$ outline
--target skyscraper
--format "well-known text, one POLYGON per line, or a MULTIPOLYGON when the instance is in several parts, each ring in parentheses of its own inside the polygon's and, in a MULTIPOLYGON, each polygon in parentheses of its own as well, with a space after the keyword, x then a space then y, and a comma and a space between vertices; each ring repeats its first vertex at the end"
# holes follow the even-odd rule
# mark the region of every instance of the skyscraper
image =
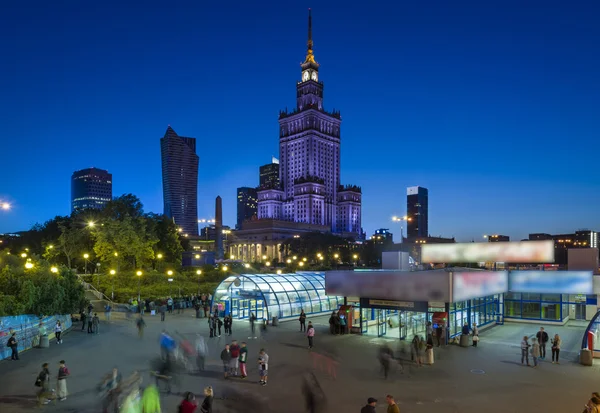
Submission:
POLYGON ((326 226, 332 232, 361 234, 361 191, 359 187, 350 185, 343 188, 340 184, 340 138, 341 116, 339 111, 326 111, 323 106, 323 82, 319 80, 319 65, 315 59, 313 51, 312 28, 312 18, 309 10, 307 51, 305 61, 301 65, 301 80, 297 84, 297 108, 291 112, 281 111, 279 117, 280 167, 280 187, 260 189, 258 193, 258 219, 272 219, 326 226))
POLYGON ((245 220, 249 220, 257 216, 257 189, 249 187, 241 187, 237 189, 237 220, 236 229, 242 229, 242 224, 245 220))
POLYGON ((408 238, 419 237, 426 237, 429 235, 428 228, 428 189, 421 187, 416 186, 407 188, 407 215, 409 219, 407 223, 407 234, 408 238))
POLYGON ((280 179, 279 160, 273 156, 271 163, 259 167, 259 186, 262 188, 280 188, 280 179))
POLYGON ((181 228, 183 233, 191 235, 198 235, 197 202, 198 169, 199 159, 196 153, 196 138, 180 137, 169 125, 164 136, 160 141, 161 147, 164 214, 169 217, 174 219, 175 224, 181 228))
POLYGON ((72 174, 71 181, 71 211, 86 209, 102 209, 106 203, 112 200, 112 175, 108 171, 96 168, 89 168, 77 171, 72 174))

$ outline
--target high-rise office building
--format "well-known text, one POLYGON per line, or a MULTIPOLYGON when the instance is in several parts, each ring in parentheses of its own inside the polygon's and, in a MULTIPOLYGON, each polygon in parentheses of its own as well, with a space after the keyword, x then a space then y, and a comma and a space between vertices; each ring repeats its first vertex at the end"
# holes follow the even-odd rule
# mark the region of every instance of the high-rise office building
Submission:
POLYGON ((323 82, 319 80, 319 66, 313 54, 312 21, 309 11, 307 52, 305 60, 301 65, 301 79, 296 85, 297 107, 291 112, 281 111, 279 115, 280 179, 280 187, 260 189, 258 193, 258 219, 272 219, 323 226, 334 232, 357 234, 361 234, 361 191, 359 187, 351 185, 342 187, 340 183, 340 138, 341 116, 339 111, 325 111, 323 104, 323 82))
POLYGON ((271 163, 259 167, 259 187, 263 188, 268 189, 274 188, 279 189, 280 185, 280 171, 279 160, 273 156, 271 163))
POLYGON ((164 214, 173 219, 176 225, 181 228, 183 233, 193 236, 198 235, 197 200, 198 170, 199 158, 196 153, 196 139, 180 136, 169 126, 166 131, 164 137, 160 139, 161 149, 164 214))
POLYGON ((71 179, 71 211, 87 209, 102 209, 106 203, 112 200, 112 175, 108 171, 96 168, 87 168, 73 173, 71 179))
POLYGON ((236 229, 241 229, 243 221, 249 220, 257 216, 257 189, 250 187, 241 187, 237 189, 237 220, 236 229))
POLYGON ((421 187, 416 186, 407 188, 407 216, 409 219, 407 223, 407 238, 428 237, 428 189, 421 187))

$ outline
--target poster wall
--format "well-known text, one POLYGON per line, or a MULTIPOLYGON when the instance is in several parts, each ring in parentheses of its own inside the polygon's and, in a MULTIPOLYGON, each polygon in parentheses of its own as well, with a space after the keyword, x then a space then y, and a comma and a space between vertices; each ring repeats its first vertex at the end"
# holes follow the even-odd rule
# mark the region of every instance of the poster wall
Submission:
POLYGON ((485 297, 491 295, 504 293, 508 291, 508 272, 504 271, 474 271, 470 272, 454 272, 453 277, 452 302, 458 302, 476 298, 485 297))
POLYGON ((466 263, 489 262, 520 263, 554 263, 554 241, 550 240, 548 241, 506 242, 439 244, 424 244, 421 248, 421 261, 424 263, 466 263))
POLYGON ((509 290, 512 292, 526 293, 559 294, 593 294, 593 275, 591 271, 511 271, 509 274, 509 290))

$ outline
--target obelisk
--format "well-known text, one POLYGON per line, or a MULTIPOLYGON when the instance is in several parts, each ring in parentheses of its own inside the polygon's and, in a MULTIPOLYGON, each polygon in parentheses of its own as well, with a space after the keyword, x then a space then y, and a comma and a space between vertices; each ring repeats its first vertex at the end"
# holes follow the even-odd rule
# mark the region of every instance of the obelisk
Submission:
POLYGON ((219 196, 217 196, 215 206, 215 215, 216 245, 216 258, 220 260, 224 258, 223 243, 222 220, 222 198, 219 196))

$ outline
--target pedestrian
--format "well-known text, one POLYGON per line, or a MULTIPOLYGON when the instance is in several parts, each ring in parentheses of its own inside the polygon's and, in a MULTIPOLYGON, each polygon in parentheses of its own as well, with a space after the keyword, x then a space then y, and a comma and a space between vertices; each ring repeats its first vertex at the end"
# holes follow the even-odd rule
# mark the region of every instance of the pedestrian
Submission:
POLYGON ((443 337, 443 326, 440 324, 439 323, 436 329, 437 342, 437 347, 440 347, 442 343, 443 337))
POLYGON ((523 364, 526 360, 527 366, 531 365, 529 363, 529 349, 530 345, 528 341, 528 337, 524 336, 520 346, 521 346, 521 364, 523 364))
POLYGON ((57 396, 60 402, 66 400, 68 394, 67 389, 67 378, 70 374, 70 372, 66 365, 64 360, 60 360, 57 378, 57 396))
POLYGON ((55 335, 57 344, 61 344, 62 342, 61 338, 62 330, 62 326, 60 321, 58 320, 56 321, 55 330, 55 335))
POLYGON ((216 321, 218 330, 218 337, 221 337, 221 329, 223 325, 223 321, 219 318, 217 317, 215 321, 216 321))
POLYGON ((545 332, 543 327, 540 327, 540 330, 537 332, 536 337, 539 344, 540 350, 540 357, 542 360, 545 359, 546 355, 546 345, 548 341, 549 337, 547 333, 548 332, 545 332))
POLYGON ((239 363, 240 347, 237 343, 237 341, 233 340, 231 345, 230 346, 231 357, 230 368, 230 374, 233 376, 238 376, 239 363))
POLYGON ((167 307, 169 314, 172 314, 173 310, 173 299, 170 297, 168 297, 167 300, 167 307))
POLYGON ((430 336, 426 339, 425 358, 425 363, 429 365, 433 365, 434 363, 433 341, 433 340, 434 339, 430 336))
POLYGON ((600 411, 600 394, 596 392, 594 392, 591 397, 586 404, 585 407, 584 411, 581 413, 599 413, 600 411))
POLYGON ((330 332, 332 335, 335 334, 335 311, 333 311, 329 319, 330 332))
POLYGON ((92 318, 93 331, 95 335, 99 334, 99 318, 96 312, 92 318))
POLYGON ((247 373, 246 368, 248 350, 246 347, 246 342, 242 342, 241 345, 239 356, 239 364, 240 368, 241 378, 244 379, 247 377, 247 373))
POLYGON ((552 363, 560 364, 559 363, 559 358, 561 342, 561 338, 560 338, 559 334, 555 334, 554 338, 551 343, 552 345, 551 349, 552 353, 552 363))
POLYGON ((255 332, 255 323, 257 318, 256 317, 254 313, 251 313, 250 318, 251 331, 253 338, 257 338, 255 332))
POLYGON ((142 411, 145 413, 161 413, 160 397, 158 387, 155 385, 151 384, 144 389, 142 397, 142 411))
POLYGON ((232 328, 233 320, 231 314, 229 316, 229 334, 231 337, 232 333, 232 328))
POLYGON ((300 331, 302 332, 306 332, 306 315, 303 309, 302 309, 299 317, 300 327, 300 331))
POLYGON ((139 317, 136 323, 136 325, 138 329, 138 336, 141 340, 143 338, 144 330, 146 324, 141 313, 140 313, 139 317))
POLYGON ((40 388, 37 394, 38 406, 40 406, 43 404, 47 404, 51 402, 51 394, 49 385, 50 379, 49 364, 45 362, 42 366, 42 369, 38 375, 35 382, 35 386, 40 388))
POLYGON ((472 339, 473 343, 472 345, 473 347, 477 347, 479 339, 479 333, 478 328, 476 323, 473 324, 472 335, 473 335, 472 339))
POLYGON ((16 336, 16 332, 13 331, 10 338, 9 338, 7 342, 7 348, 8 346, 11 350, 11 360, 19 360, 18 349, 18 342, 16 336))
POLYGON ((377 411, 375 410, 377 403, 377 399, 373 398, 374 397, 369 397, 367 401, 367 404, 361 409, 361 413, 374 413, 377 411))
POLYGON ((213 399, 214 395, 212 387, 209 386, 204 389, 204 399, 201 405, 200 409, 202 413, 212 413, 212 409, 213 399))
POLYGON ((340 317, 339 312, 334 312, 334 334, 336 335, 340 334, 340 317))
POLYGON ((181 413, 194 413, 197 408, 198 407, 196 402, 195 395, 191 392, 186 392, 182 401, 179 406, 178 412, 181 413))
POLYGON ((340 324, 340 334, 342 335, 346 334, 347 322, 345 315, 343 315, 343 314, 339 316, 340 324))
POLYGON ((229 335, 229 317, 230 316, 226 315, 223 320, 224 330, 225 335, 229 335))
POLYGON ((418 335, 415 335, 412 341, 412 353, 414 354, 414 358, 417 365, 420 367, 422 366, 422 355, 424 348, 424 344, 418 335))
POLYGON ((80 312, 80 319, 82 323, 81 331, 84 331, 86 324, 86 314, 82 309, 80 312))
POLYGON ((269 357, 265 350, 266 349, 261 349, 259 353, 258 361, 260 374, 260 382, 259 382, 262 386, 266 386, 267 385, 268 377, 268 369, 269 357))
POLYGON ((208 319, 209 329, 209 337, 212 338, 215 336, 215 322, 213 316, 212 318, 212 313, 211 315, 208 319))
POLYGON ((93 334, 94 330, 93 329, 93 312, 91 311, 89 311, 86 318, 87 320, 88 326, 87 333, 89 334, 93 334))
POLYGON ((306 335, 308 339, 308 348, 311 349, 313 348, 314 337, 315 335, 315 330, 312 324, 313 323, 309 321, 308 326, 308 328, 306 332, 306 335))
POLYGON ((388 394, 386 397, 386 400, 388 404, 387 413, 400 413, 399 408, 395 401, 393 396, 388 394))
POLYGON ((205 362, 208 352, 208 348, 204 339, 200 334, 197 334, 196 348, 197 356, 197 363, 198 369, 202 371, 205 370, 205 362))
POLYGON ((112 308, 110 304, 107 304, 105 307, 105 318, 107 322, 110 322, 111 318, 111 316, 112 308))
POLYGON ((159 311, 161 315, 161 322, 164 322, 165 320, 166 313, 167 311, 167 307, 165 303, 164 302, 160 304, 159 311))
POLYGON ((232 358, 231 355, 230 347, 227 343, 222 351, 220 357, 223 364, 224 374, 224 378, 227 379, 230 368, 230 363, 232 358))
POLYGON ((118 412, 118 404, 119 394, 121 389, 122 375, 115 366, 111 372, 106 375, 103 382, 101 386, 105 393, 103 401, 103 413, 118 412))
POLYGON ((384 379, 388 378, 391 361, 393 358, 393 352, 389 345, 385 344, 380 348, 379 353, 379 361, 381 365, 383 371, 384 379))
POLYGON ((433 337, 433 329, 432 322, 430 321, 428 321, 426 325, 426 335, 428 340, 430 336, 433 337))
POLYGON ((535 369, 538 365, 538 360, 540 357, 540 345, 538 341, 534 338, 532 341, 531 349, 531 353, 533 360, 534 365, 533 366, 535 369))

